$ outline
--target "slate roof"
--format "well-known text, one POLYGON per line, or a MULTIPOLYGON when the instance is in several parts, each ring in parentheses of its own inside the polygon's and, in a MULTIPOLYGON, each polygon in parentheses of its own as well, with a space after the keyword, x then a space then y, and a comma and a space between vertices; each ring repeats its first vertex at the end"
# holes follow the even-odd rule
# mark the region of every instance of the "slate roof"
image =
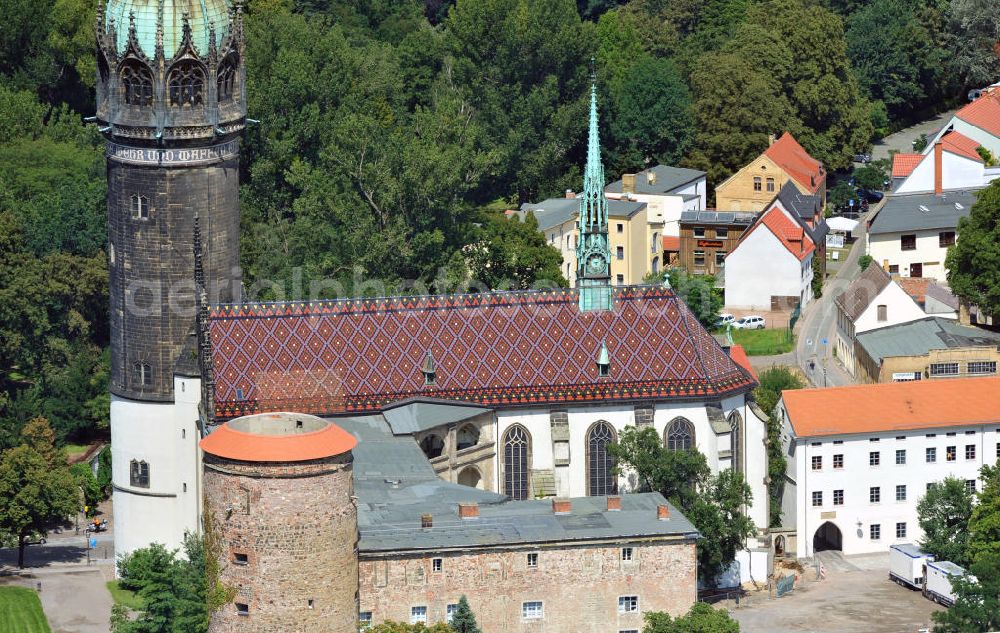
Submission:
POLYGON ((951 190, 944 192, 944 196, 937 196, 931 193, 891 195, 874 219, 869 229, 869 235, 893 233, 904 233, 910 231, 936 229, 953 229, 957 227, 959 218, 967 216, 976 199, 976 190, 951 190))
POLYGON ((393 436, 381 415, 359 417, 338 418, 336 423, 359 439, 354 451, 354 485, 358 503, 359 550, 362 554, 406 550, 435 550, 520 544, 656 537, 699 538, 697 530, 674 506, 670 506, 670 519, 657 520, 656 505, 667 503, 660 493, 622 494, 622 511, 606 512, 606 497, 572 498, 572 512, 567 515, 553 515, 550 499, 513 501, 502 495, 447 482, 438 478, 412 436, 393 436), (478 502, 480 515, 478 519, 464 520, 457 517, 457 504, 478 502), (431 514, 434 527, 421 529, 422 514, 431 514))
POLYGON ((819 196, 801 193, 794 183, 788 181, 781 187, 776 198, 789 212, 796 216, 802 226, 808 233, 814 244, 822 244, 829 230, 826 220, 820 215, 820 219, 815 227, 810 224, 819 212, 822 206, 819 196))
MULTIPOLYGON (((542 230, 561 225, 567 221, 578 217, 579 212, 580 198, 550 198, 540 203, 523 203, 518 213, 522 218, 527 215, 527 211, 532 211, 539 224, 539 229, 542 230)), ((609 217, 628 218, 633 216, 647 206, 642 202, 608 199, 608 209, 609 217)))
POLYGON ((876 364, 886 357, 909 356, 924 356, 932 350, 939 350, 970 347, 997 347, 1000 343, 1000 334, 974 327, 961 325, 950 319, 939 317, 929 317, 915 321, 871 330, 857 334, 857 341, 876 364))
POLYGON ((704 210, 706 211, 698 211, 688 210, 681 213, 680 224, 694 224, 717 225, 724 226, 742 224, 749 227, 756 220, 757 214, 750 212, 718 211, 704 210))
POLYGON ((825 180, 826 176, 821 162, 811 157, 808 153, 794 138, 789 132, 785 132, 782 136, 767 148, 764 154, 782 168, 802 189, 811 193, 816 193, 825 180))
POLYGON ((1000 137, 1000 90, 994 90, 984 94, 979 98, 965 106, 955 114, 958 118, 987 132, 996 137, 1000 137))
POLYGON ((959 308, 959 299, 947 288, 938 284, 930 283, 926 290, 926 298, 932 298, 950 308, 957 311, 959 308))
POLYGON ((859 275, 846 290, 835 298, 835 304, 842 309, 851 321, 857 320, 871 304, 875 299, 892 281, 890 276, 879 264, 873 263, 859 275))
POLYGON ((756 382, 727 355, 674 292, 662 286, 629 286, 613 288, 613 311, 580 312, 577 289, 452 295, 216 306, 210 312, 209 325, 215 381, 216 416, 222 419, 254 412, 288 410, 316 414, 373 412, 410 398, 432 398, 467 402, 493 408, 594 401, 606 402, 657 399, 703 400, 748 391, 756 382), (426 387, 420 368, 429 350, 437 366, 435 385, 426 387), (602 342, 606 344, 611 358, 610 377, 599 377, 596 361, 602 342))
MULTIPOLYGON (((674 190, 706 177, 706 172, 691 169, 660 165, 639 172, 635 174, 635 193, 642 194, 668 194, 674 190), (648 183, 648 173, 655 174, 655 183, 648 183)), ((623 193, 623 180, 620 179, 611 183, 605 187, 605 193, 623 193)))

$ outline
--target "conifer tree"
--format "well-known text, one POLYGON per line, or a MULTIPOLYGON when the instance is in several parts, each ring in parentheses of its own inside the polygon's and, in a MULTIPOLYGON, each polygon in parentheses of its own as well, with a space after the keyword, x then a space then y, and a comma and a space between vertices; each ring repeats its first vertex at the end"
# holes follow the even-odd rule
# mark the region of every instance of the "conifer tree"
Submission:
POLYGON ((476 618, 469 605, 465 594, 460 599, 456 610, 450 623, 452 629, 457 633, 481 633, 476 621, 476 618))

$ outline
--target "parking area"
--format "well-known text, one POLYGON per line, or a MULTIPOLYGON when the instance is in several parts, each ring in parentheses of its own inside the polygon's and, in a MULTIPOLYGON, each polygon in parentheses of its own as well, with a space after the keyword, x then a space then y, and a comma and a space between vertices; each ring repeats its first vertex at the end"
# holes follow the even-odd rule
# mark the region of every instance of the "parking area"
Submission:
POLYGON ((824 558, 826 579, 816 580, 815 567, 807 567, 793 592, 779 599, 771 599, 765 596, 753 596, 739 608, 729 605, 731 615, 739 621, 742 633, 914 633, 932 628, 931 614, 943 608, 924 598, 919 592, 903 588, 888 579, 888 553, 846 558, 832 555, 824 558))

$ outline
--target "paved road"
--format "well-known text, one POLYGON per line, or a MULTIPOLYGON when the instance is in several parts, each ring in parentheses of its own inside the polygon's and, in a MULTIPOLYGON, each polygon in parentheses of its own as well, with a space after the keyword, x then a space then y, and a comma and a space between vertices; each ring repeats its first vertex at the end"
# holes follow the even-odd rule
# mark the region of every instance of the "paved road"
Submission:
POLYGON ((912 142, 923 133, 930 137, 950 120, 955 111, 953 110, 944 113, 888 136, 874 144, 871 158, 876 159, 888 158, 890 150, 902 152, 913 152, 912 142))

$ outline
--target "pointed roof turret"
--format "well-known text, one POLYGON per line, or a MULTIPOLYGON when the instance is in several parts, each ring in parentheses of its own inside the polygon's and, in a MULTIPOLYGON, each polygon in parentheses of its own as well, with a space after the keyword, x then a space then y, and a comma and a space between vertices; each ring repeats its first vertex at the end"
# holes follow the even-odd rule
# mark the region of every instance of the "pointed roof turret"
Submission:
POLYGON ((591 89, 587 158, 584 173, 584 185, 580 203, 579 226, 581 232, 587 231, 591 232, 607 225, 607 200, 604 194, 604 171, 601 156, 598 121, 596 79, 592 79, 591 89))
POLYGON ((610 285, 611 271, 611 257, 608 236, 608 204, 604 191, 605 182, 603 164, 601 160, 597 105, 596 76, 592 75, 587 156, 584 172, 583 190, 579 198, 578 237, 576 253, 577 257, 577 284, 580 289, 579 307, 583 311, 612 309, 612 298, 610 285))

